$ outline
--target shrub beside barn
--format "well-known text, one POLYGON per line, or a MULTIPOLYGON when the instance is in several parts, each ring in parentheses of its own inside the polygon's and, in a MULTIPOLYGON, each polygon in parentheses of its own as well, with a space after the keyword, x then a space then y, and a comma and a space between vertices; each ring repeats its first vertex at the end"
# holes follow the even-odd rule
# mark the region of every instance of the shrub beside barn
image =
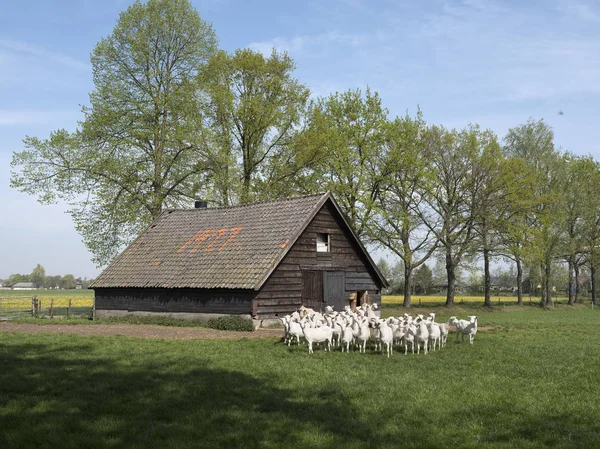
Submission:
POLYGON ((158 314, 191 319, 207 319, 215 316, 237 314, 259 320, 270 319, 290 313, 302 305, 322 311, 328 304, 339 310, 348 305, 381 302, 381 290, 388 284, 344 216, 331 193, 321 194, 232 207, 207 208, 202 202, 193 209, 168 209, 143 233, 113 261, 91 285, 95 292, 95 316, 146 315, 158 314))

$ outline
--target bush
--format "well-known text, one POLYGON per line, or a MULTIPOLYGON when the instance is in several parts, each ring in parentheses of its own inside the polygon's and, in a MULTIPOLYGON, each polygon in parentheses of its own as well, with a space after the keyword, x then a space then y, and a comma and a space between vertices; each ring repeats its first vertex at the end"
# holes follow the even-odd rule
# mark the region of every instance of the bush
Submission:
POLYGON ((220 330, 235 331, 242 331, 251 332, 254 330, 254 326, 252 320, 246 319, 236 315, 223 316, 225 317, 213 318, 207 321, 207 327, 214 329, 220 330))

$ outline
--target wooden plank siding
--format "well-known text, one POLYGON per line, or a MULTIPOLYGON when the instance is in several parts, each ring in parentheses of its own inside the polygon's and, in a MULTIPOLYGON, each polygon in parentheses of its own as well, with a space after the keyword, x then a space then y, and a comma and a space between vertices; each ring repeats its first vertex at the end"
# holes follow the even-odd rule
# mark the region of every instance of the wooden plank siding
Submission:
POLYGON ((251 314, 253 291, 214 290, 204 289, 140 289, 129 288, 125 289, 97 288, 95 292, 95 310, 112 310, 134 312, 193 313, 238 314, 251 314))
MULTIPOLYGON (((343 271, 345 275, 345 290, 347 294, 346 300, 348 304, 352 293, 358 291, 369 291, 370 302, 381 302, 379 281, 375 273, 369 271, 369 263, 364 256, 332 204, 327 201, 300 236, 255 297, 254 310, 258 318, 271 318, 291 313, 303 304, 303 271, 343 271), (331 248, 329 253, 316 252, 316 233, 326 233, 330 235, 331 248)), ((305 304, 315 308, 315 304, 305 304)))

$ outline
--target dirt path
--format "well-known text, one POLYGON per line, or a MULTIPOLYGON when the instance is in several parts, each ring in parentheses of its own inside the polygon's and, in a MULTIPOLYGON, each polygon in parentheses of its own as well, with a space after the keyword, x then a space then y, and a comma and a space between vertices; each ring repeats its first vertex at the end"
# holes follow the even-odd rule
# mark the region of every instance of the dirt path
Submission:
POLYGON ((184 340, 197 339, 229 339, 252 338, 282 338, 284 329, 260 329, 254 332, 242 332, 222 331, 204 328, 191 328, 151 325, 102 324, 92 325, 66 325, 58 324, 46 325, 0 322, 0 332, 9 332, 33 334, 63 334, 101 336, 123 336, 141 338, 170 339, 180 339, 184 340))

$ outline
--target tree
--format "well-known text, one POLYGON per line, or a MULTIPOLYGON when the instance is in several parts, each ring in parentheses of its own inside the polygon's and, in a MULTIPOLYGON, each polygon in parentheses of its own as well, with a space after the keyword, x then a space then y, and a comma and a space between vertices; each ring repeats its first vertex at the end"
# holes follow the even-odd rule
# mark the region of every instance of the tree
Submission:
POLYGON ((433 126, 428 131, 426 136, 427 142, 425 155, 432 177, 429 182, 423 184, 422 194, 433 214, 419 213, 426 226, 436 237, 444 253, 448 287, 447 292, 446 305, 453 305, 459 265, 465 256, 474 252, 474 217, 472 213, 474 183, 473 170, 475 157, 479 151, 478 129, 473 126, 461 131, 448 131, 441 127, 433 126))
POLYGON ((424 224, 422 220, 424 201, 419 189, 429 176, 424 155, 424 138, 425 124, 419 111, 416 118, 412 118, 407 115, 387 124, 384 133, 384 149, 380 165, 381 175, 375 202, 375 213, 369 228, 371 238, 394 253, 404 262, 404 307, 410 307, 413 277, 413 271, 424 263, 431 255, 436 248, 435 236, 424 224))
POLYGON ((61 281, 60 286, 63 289, 75 289, 76 285, 76 281, 75 277, 71 274, 67 274, 62 277, 61 281))
POLYGON ((167 207, 180 206, 198 198, 205 187, 206 179, 216 158, 207 145, 208 131, 205 125, 198 76, 208 60, 216 51, 217 39, 211 25, 203 21, 188 0, 149 0, 146 4, 137 1, 121 14, 112 34, 98 43, 92 53, 91 60, 95 87, 90 96, 90 106, 82 109, 84 117, 77 132, 53 131, 47 140, 29 136, 24 139, 26 150, 13 154, 11 185, 21 191, 38 196, 40 203, 52 203, 59 199, 67 201, 76 227, 97 264, 104 265, 167 207))
POLYGON ((543 307, 552 303, 552 295, 551 282, 553 262, 560 256, 560 244, 563 238, 565 214, 564 199, 565 184, 564 169, 565 160, 554 147, 553 136, 553 130, 541 120, 537 121, 530 119, 526 124, 510 129, 505 138, 506 144, 503 151, 510 157, 514 157, 530 167, 533 179, 532 206, 527 214, 526 222, 529 228, 527 249, 526 253, 530 264, 537 264, 540 268, 542 287, 542 296, 541 303, 543 307))
POLYGON ((415 286, 419 288, 420 292, 421 293, 426 295, 431 287, 433 286, 433 274, 430 268, 426 264, 422 264, 419 268, 415 270, 414 279, 415 286))
POLYGON ((591 293, 591 299, 593 304, 598 304, 597 299, 597 271, 600 264, 600 194, 600 166, 598 162, 594 162, 594 169, 590 171, 589 176, 586 180, 588 187, 585 192, 583 200, 586 205, 582 218, 582 224, 581 228, 582 238, 582 252, 583 260, 590 269, 591 293))
POLYGON ((312 105, 309 113, 308 120, 311 126, 306 132, 311 138, 306 140, 314 147, 318 147, 325 156, 319 169, 318 182, 320 188, 332 191, 351 224, 356 231, 359 237, 370 238, 369 226, 376 213, 376 201, 382 176, 378 165, 382 158, 384 146, 384 128, 387 122, 387 110, 382 106, 380 96, 367 88, 364 94, 359 89, 333 94, 326 98, 322 98, 312 105))
POLYGON ((504 175, 509 177, 507 184, 508 188, 507 197, 507 207, 499 218, 500 220, 498 228, 500 244, 500 254, 505 257, 515 262, 516 269, 517 301, 518 306, 523 304, 523 284, 524 262, 527 251, 526 247, 531 240, 529 222, 530 209, 533 208, 533 193, 535 189, 535 177, 531 167, 523 163, 520 158, 504 155, 504 175))
POLYGON ((502 153, 495 134, 488 130, 482 132, 477 128, 473 128, 470 136, 470 140, 474 148, 472 173, 471 178, 471 212, 473 219, 473 224, 478 250, 482 253, 484 262, 483 282, 484 298, 484 305, 491 306, 491 278, 490 269, 491 257, 499 248, 499 229, 503 218, 509 208, 509 199, 508 195, 509 185, 508 173, 504 171, 505 166, 502 153))
MULTIPOLYGON (((565 180, 564 200, 565 208, 565 227, 562 245, 563 258, 567 262, 568 278, 568 304, 572 305, 576 303, 578 295, 577 286, 579 282, 579 272, 585 261, 584 254, 585 249, 584 232, 584 216, 593 199, 589 198, 590 186, 590 181, 594 176, 597 169, 595 161, 590 157, 580 157, 567 153, 563 167, 563 176, 565 180)), ((597 195, 597 191, 592 194, 597 195)))
POLYGON ((246 48, 231 54, 221 51, 212 57, 201 77, 209 98, 211 123, 214 130, 214 143, 218 150, 220 165, 214 176, 214 195, 219 203, 225 205, 236 202, 247 203, 254 200, 283 196, 290 193, 281 187, 293 185, 293 179, 312 159, 304 159, 302 149, 292 145, 296 130, 302 121, 310 91, 291 75, 296 65, 286 53, 278 53, 274 50, 268 59, 260 53, 246 48))
POLYGON ((60 276, 46 276, 45 280, 44 287, 48 289, 53 289, 60 288, 62 277, 60 276))
POLYGON ((45 276, 45 271, 44 267, 40 264, 37 264, 30 275, 30 281, 35 284, 36 288, 42 288, 44 285, 46 274, 45 276))

